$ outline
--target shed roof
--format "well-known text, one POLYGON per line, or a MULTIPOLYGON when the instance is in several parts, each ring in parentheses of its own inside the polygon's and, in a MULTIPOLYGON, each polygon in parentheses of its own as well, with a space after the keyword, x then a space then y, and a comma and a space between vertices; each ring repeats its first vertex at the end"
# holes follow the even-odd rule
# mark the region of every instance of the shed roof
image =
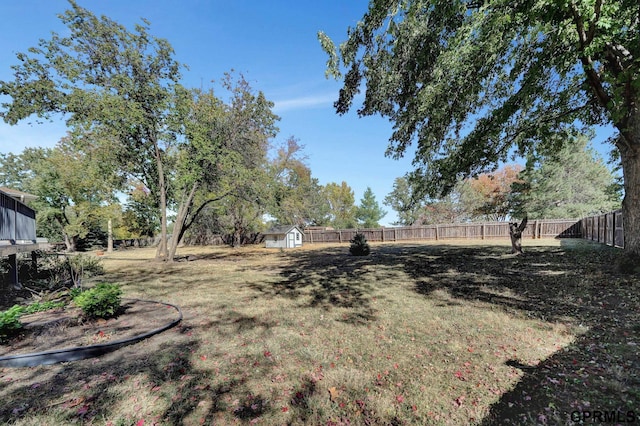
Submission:
POLYGON ((264 232, 263 234, 266 235, 283 235, 288 233, 293 229, 297 229, 300 233, 304 233, 303 232, 298 226, 294 225, 282 225, 273 227, 269 230, 264 232))

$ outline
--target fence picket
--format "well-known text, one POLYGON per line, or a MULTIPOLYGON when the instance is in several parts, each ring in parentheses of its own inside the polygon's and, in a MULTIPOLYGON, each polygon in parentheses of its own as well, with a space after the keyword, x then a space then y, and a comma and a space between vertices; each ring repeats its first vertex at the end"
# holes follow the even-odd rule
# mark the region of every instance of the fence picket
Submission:
MULTIPOLYGON (((305 239, 308 243, 323 242, 345 242, 351 240, 357 232, 363 233, 368 241, 374 242, 391 241, 466 239, 476 239, 509 238, 509 222, 486 222, 480 223, 444 224, 419 226, 366 229, 319 230, 305 231, 305 239)), ((524 231, 524 235, 530 235, 534 238, 548 237, 575 238, 583 237, 582 231, 583 227, 580 221, 573 219, 562 219, 558 220, 537 220, 530 223, 524 231)))

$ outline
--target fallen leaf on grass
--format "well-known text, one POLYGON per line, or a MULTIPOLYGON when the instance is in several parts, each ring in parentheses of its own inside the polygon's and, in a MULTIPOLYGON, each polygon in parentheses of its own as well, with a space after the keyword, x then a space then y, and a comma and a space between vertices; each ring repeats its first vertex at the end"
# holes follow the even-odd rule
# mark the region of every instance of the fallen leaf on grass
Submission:
POLYGON ((330 399, 332 402, 336 402, 336 400, 339 394, 339 391, 335 388, 337 387, 330 387, 328 390, 328 391, 330 395, 330 399))

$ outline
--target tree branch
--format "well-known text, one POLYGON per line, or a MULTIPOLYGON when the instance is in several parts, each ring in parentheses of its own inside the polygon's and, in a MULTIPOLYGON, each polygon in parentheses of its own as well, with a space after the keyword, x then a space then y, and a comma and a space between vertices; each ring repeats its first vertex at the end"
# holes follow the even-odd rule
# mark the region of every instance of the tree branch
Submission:
POLYGON ((229 191, 218 197, 210 199, 204 202, 193 214, 188 222, 185 222, 184 228, 185 232, 194 222, 197 217, 204 208, 211 203, 218 201, 226 197, 226 196, 233 195, 231 191, 229 191))
POLYGON ((589 28, 585 40, 587 44, 590 44, 593 40, 595 36, 596 28, 596 24, 600 19, 602 4, 602 0, 596 0, 594 7, 594 15, 595 15, 593 20, 589 22, 589 28))
POLYGON ((602 107, 606 108, 611 99, 604 88, 594 65, 593 60, 589 55, 584 54, 589 42, 587 35, 584 28, 584 22, 582 17, 580 14, 574 1, 571 1, 570 6, 580 45, 579 51, 582 53, 579 56, 584 71, 587 77, 587 81, 594 91, 597 99, 602 107))

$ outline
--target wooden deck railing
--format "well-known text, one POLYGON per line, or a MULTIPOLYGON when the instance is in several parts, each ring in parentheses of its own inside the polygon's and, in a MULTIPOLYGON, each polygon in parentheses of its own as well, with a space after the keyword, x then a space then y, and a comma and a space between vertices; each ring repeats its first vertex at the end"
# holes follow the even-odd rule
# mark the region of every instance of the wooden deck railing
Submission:
POLYGON ((0 191, 0 243, 7 244, 14 244, 22 242, 35 243, 36 241, 35 211, 19 201, 0 191))

